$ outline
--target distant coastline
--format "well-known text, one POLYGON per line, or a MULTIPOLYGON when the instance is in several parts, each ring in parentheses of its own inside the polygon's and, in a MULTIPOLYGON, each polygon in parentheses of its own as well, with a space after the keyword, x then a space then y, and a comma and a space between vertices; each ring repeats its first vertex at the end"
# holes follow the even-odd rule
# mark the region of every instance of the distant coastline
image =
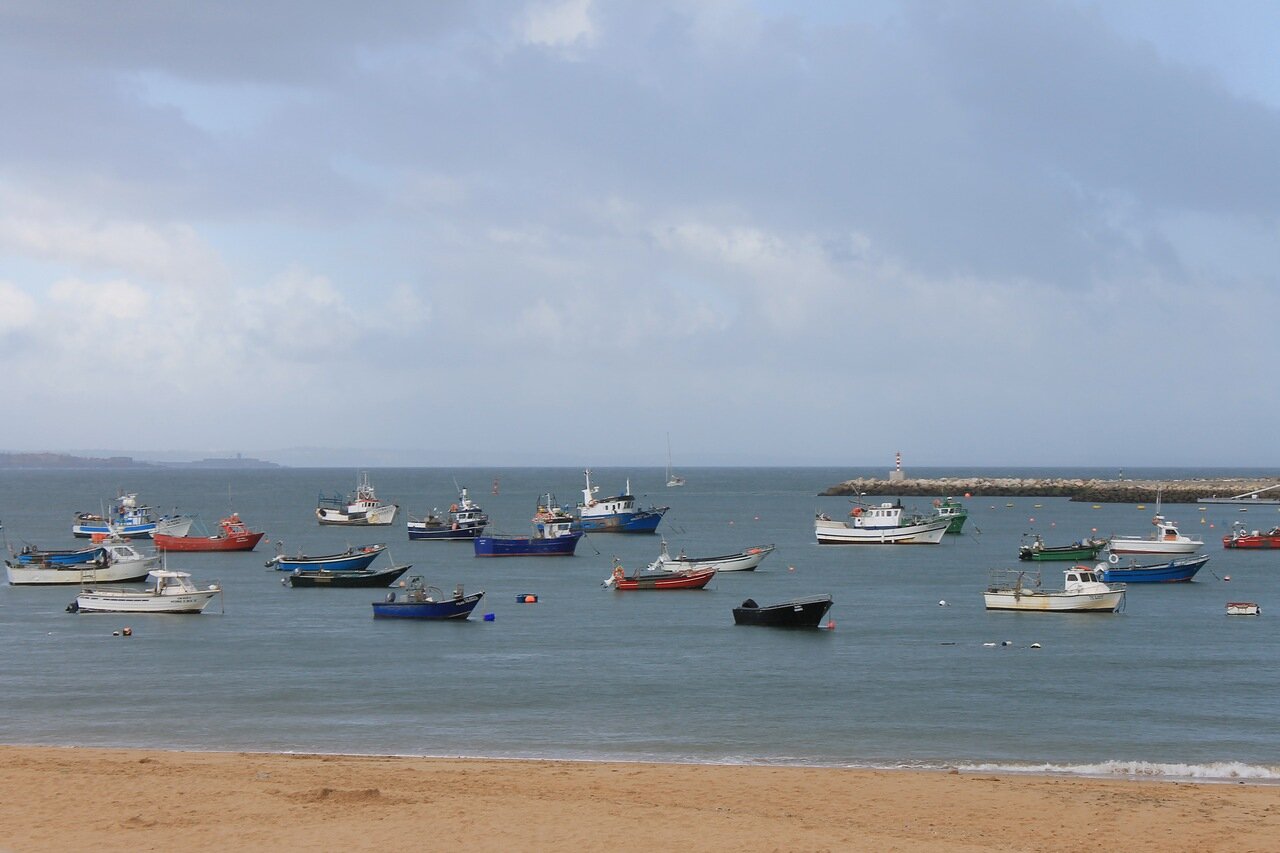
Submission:
POLYGON ((284 467, 276 463, 247 457, 208 458, 189 462, 149 462, 135 459, 129 456, 91 457, 60 453, 2 452, 0 456, 0 470, 59 470, 98 469, 118 470, 192 468, 237 469, 259 469, 284 467))
MULTIPOLYGON (((1165 503, 1195 503, 1207 497, 1223 498, 1262 490, 1280 483, 1276 478, 1201 478, 1178 480, 1161 480, 1042 478, 997 478, 974 477, 880 479, 876 478, 858 478, 831 486, 818 494, 825 496, 942 496, 981 495, 991 496, 1066 497, 1073 501, 1104 503, 1155 502, 1158 496, 1165 503)), ((1280 488, 1263 497, 1280 498, 1280 488)))

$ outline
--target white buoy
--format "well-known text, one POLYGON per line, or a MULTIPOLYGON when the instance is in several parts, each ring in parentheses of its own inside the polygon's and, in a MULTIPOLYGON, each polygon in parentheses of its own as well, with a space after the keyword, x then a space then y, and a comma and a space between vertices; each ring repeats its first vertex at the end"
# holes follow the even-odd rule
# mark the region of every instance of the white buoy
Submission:
POLYGON ((1041 644, 1037 643, 1032 643, 1030 647, 1030 648, 1035 649, 1039 649, 1041 648, 1041 644))
POLYGON ((944 600, 940 600, 938 603, 939 606, 943 606, 943 607, 947 606, 947 602, 944 600))
POLYGON ((996 643, 992 642, 987 642, 983 643, 984 648, 985 647, 992 647, 996 646, 996 643))

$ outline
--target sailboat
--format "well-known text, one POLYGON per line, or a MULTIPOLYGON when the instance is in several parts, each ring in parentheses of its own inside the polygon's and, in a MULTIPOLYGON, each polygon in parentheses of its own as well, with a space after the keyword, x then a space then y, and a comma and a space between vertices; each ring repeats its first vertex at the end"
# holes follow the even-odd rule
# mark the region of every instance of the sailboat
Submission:
POLYGON ((668 461, 666 469, 667 487, 680 487, 685 485, 685 478, 677 474, 673 473, 671 465, 671 449, 669 433, 667 434, 668 454, 668 461))

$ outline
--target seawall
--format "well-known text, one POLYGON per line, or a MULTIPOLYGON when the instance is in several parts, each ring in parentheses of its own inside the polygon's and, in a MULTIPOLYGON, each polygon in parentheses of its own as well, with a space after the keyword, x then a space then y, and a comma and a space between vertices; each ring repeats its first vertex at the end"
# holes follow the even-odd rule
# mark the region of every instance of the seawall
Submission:
MULTIPOLYGON (((1067 497, 1074 501, 1104 503, 1155 502, 1158 490, 1164 503, 1194 503, 1205 497, 1229 497, 1277 485, 1280 481, 1272 478, 1236 479, 1199 479, 1168 481, 1142 480, 1090 479, 955 477, 951 478, 905 479, 896 481, 872 478, 859 478, 831 486, 818 494, 826 496, 871 495, 914 496, 962 496, 966 494, 998 496, 1046 496, 1067 497)), ((1280 499, 1280 488, 1263 494, 1263 498, 1280 499)))

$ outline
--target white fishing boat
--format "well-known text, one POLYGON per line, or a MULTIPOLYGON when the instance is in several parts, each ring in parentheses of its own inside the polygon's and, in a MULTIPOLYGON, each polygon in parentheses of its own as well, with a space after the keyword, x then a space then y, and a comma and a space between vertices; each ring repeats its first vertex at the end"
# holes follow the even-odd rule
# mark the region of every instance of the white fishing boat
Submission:
POLYGON ((363 472, 357 483, 356 493, 345 498, 339 495, 329 496, 320 495, 315 513, 319 524, 326 525, 375 526, 392 524, 398 509, 398 505, 378 498, 369 480, 367 472, 363 472))
POLYGON ((1064 588, 1060 590, 1046 590, 1041 587, 1040 571, 995 570, 984 596, 985 609, 1044 612, 1115 612, 1124 606, 1125 584, 1107 584, 1102 582, 1094 569, 1083 566, 1076 566, 1064 571, 1064 588))
POLYGON ((1255 616, 1260 615, 1260 606, 1254 602, 1228 602, 1226 606, 1226 611, 1227 615, 1251 615, 1255 616))
POLYGON ((914 516, 904 517, 902 504, 885 502, 875 506, 858 504, 852 509, 847 522, 832 519, 823 512, 815 517, 815 533, 818 544, 939 544, 951 523, 949 518, 914 516))
POLYGON ((1127 554, 1188 554, 1193 553, 1203 546, 1203 541, 1181 534, 1174 523, 1157 514, 1152 522, 1156 529, 1155 533, 1145 537, 1133 536, 1112 536, 1108 545, 1108 550, 1112 556, 1127 554))
POLYGON ((672 557, 669 553, 667 542, 663 538, 659 557, 648 568, 652 571, 670 571, 697 570, 713 568, 719 572, 752 571, 775 549, 774 545, 755 546, 736 553, 710 557, 687 557, 682 550, 678 556, 672 557))
POLYGON ((213 598, 223 592, 217 584, 201 589, 194 584, 189 573, 156 569, 148 574, 155 581, 152 586, 143 590, 100 588, 87 588, 82 590, 75 600, 67 609, 72 612, 161 613, 201 613, 213 598))
POLYGON ((685 485, 686 481, 684 477, 674 473, 672 469, 671 460, 671 452, 670 437, 668 432, 667 436, 668 452, 668 458, 666 470, 666 487, 680 487, 685 485))
POLYGON ((38 560, 25 563, 5 561, 9 585, 79 585, 136 581, 146 578, 150 572, 161 565, 160 555, 144 555, 125 539, 115 538, 101 543, 101 555, 87 562, 70 564, 38 560))

